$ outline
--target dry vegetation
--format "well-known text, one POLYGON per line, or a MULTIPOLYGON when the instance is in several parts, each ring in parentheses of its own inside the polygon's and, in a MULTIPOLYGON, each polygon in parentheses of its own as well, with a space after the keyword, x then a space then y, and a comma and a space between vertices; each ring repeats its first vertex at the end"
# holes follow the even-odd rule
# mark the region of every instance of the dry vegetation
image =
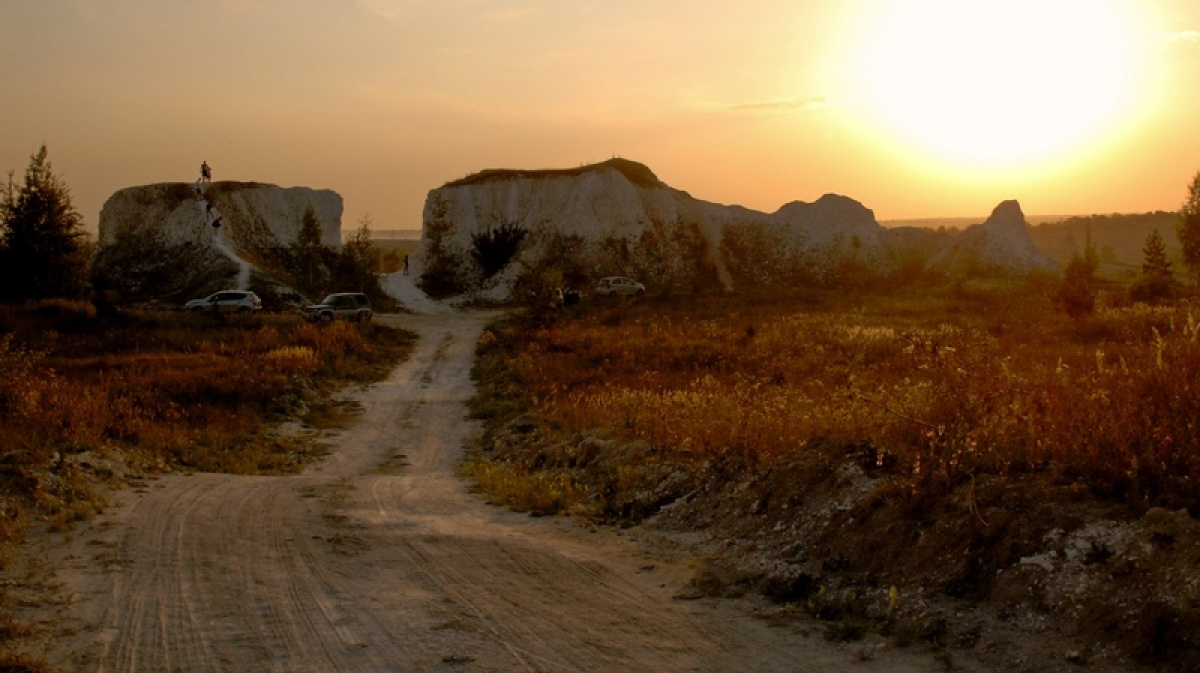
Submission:
MULTIPOLYGON (((1164 576, 1121 571, 1117 552, 1101 539, 1087 569, 1114 604, 1051 597, 1050 582, 1028 580, 1022 563, 1052 536, 1070 536, 1098 512, 1122 522, 1182 508, 1200 514, 1200 306, 1185 301, 1171 305, 1132 304, 1118 287, 1101 293, 1096 314, 1075 322, 1053 308, 1054 283, 1032 278, 963 281, 882 292, 812 292, 780 297, 700 297, 658 302, 595 303, 550 319, 518 319, 497 325, 482 339, 476 414, 486 421, 481 450, 465 469, 495 501, 543 513, 563 512, 629 523, 668 509, 676 522, 745 540, 771 567, 750 578, 769 596, 806 603, 816 616, 872 615, 893 632, 945 643, 952 628, 916 609, 900 620, 895 587, 959 599, 1000 599, 1041 612, 1064 611, 1063 623, 1090 623, 1074 632, 1122 643, 1123 651, 1153 662, 1195 655, 1197 644, 1179 634, 1200 622, 1187 602, 1159 594, 1164 576), (1141 587, 1135 596, 1108 590, 1117 575, 1141 587), (1044 593, 1003 597, 1029 581, 1044 593), (1102 608, 1127 617, 1095 618, 1102 608), (871 608, 861 592, 878 593, 871 608), (841 503, 815 510, 816 502, 841 503)), ((1178 530, 1163 537, 1182 555, 1185 535, 1178 530)))
POLYGON ((799 301, 713 298, 600 307, 528 332, 505 364, 537 415, 568 434, 606 428, 614 439, 643 440, 650 445, 704 458, 732 454, 748 465, 778 457, 818 440, 867 449, 919 490, 939 492, 971 475, 1040 473, 1068 483, 1083 483, 1100 495, 1145 504, 1200 509, 1200 393, 1200 306, 1108 305, 1082 325, 1053 312, 1045 287, 998 282, 970 284, 933 296, 922 290, 887 296, 810 295, 799 301))
POLYGON ((317 422, 336 416, 327 395, 347 382, 376 380, 409 350, 412 335, 376 326, 359 327, 344 323, 318 327, 280 316, 220 319, 172 313, 127 313, 117 318, 97 319, 90 303, 49 300, 0 313, 0 482, 3 494, 0 534, 6 552, 30 522, 44 519, 57 526, 88 517, 103 505, 102 482, 127 475, 178 470, 216 471, 249 474, 294 471, 322 449, 309 436, 277 431, 281 423, 297 416, 317 422))

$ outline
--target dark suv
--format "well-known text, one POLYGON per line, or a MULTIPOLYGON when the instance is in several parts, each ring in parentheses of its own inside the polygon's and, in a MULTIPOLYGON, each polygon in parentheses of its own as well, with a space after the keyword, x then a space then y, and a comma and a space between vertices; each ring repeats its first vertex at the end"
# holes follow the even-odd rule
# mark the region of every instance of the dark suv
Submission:
POLYGON ((371 305, 367 296, 361 293, 335 293, 327 296, 318 304, 307 306, 302 309, 305 319, 311 322, 330 322, 335 319, 344 319, 359 322, 365 322, 370 321, 373 315, 371 305))

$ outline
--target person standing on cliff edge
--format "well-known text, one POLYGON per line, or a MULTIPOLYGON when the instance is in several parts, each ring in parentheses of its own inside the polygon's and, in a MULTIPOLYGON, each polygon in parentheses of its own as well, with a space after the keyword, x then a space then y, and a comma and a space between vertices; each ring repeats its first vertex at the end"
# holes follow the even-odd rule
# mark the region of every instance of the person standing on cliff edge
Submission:
POLYGON ((206 161, 203 161, 201 165, 201 178, 206 182, 211 182, 211 170, 206 161))

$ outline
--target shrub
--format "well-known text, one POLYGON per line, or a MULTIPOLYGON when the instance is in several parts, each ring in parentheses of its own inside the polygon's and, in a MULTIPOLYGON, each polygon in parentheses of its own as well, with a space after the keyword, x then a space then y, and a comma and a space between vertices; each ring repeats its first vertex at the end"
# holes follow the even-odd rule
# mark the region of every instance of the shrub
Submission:
POLYGON ((471 257, 480 268, 485 279, 493 276, 506 266, 516 254, 521 243, 529 232, 514 222, 503 222, 497 227, 471 236, 472 244, 471 257))

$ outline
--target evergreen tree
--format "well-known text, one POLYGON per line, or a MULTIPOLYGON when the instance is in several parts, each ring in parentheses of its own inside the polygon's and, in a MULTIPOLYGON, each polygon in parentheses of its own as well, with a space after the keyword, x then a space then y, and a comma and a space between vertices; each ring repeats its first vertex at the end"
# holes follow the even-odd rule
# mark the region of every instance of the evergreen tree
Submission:
POLYGON ((467 279, 463 271, 466 261, 466 255, 451 242, 453 224, 447 217, 447 203, 440 199, 432 204, 432 218, 424 224, 424 245, 422 251, 422 265, 423 271, 416 284, 432 298, 441 299, 462 293, 467 289, 467 279))
POLYGON ((295 278, 297 289, 307 296, 315 300, 320 299, 317 295, 323 293, 328 279, 328 271, 324 259, 326 250, 322 242, 323 231, 311 203, 305 209, 296 241, 291 247, 292 272, 295 278))
POLYGON ((82 218, 72 205, 68 187, 53 171, 44 145, 32 156, 21 185, 15 183, 11 171, 0 199, 0 296, 9 302, 52 297, 77 297, 82 295, 86 287, 86 235, 82 228, 82 218))
POLYGON ((377 306, 386 296, 381 287, 378 276, 382 263, 382 252, 371 238, 371 221, 368 214, 360 220, 360 225, 353 236, 343 244, 334 276, 334 280, 340 287, 353 288, 368 295, 377 306))
POLYGON ((1181 209, 1179 222, 1177 231, 1183 254, 1183 262, 1200 282, 1200 172, 1198 172, 1191 182, 1186 200, 1181 209))
POLYGON ((1143 253, 1142 276, 1130 289, 1131 296, 1134 300, 1148 302, 1173 296, 1174 292, 1174 280, 1170 262, 1167 257, 1163 240, 1156 228, 1147 238, 1143 253))
POLYGON ((1167 258, 1164 241, 1156 228, 1148 237, 1143 251, 1144 259, 1142 266, 1143 277, 1164 277, 1169 279, 1173 277, 1173 272, 1171 268, 1171 263, 1167 258))

